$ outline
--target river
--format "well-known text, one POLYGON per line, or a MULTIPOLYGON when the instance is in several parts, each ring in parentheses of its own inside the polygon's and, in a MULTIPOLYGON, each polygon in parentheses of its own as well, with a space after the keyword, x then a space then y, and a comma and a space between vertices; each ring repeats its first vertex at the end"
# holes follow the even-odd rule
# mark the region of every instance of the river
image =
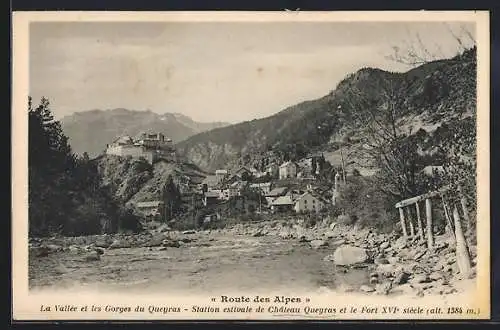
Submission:
POLYGON ((65 289, 79 287, 91 287, 100 291, 126 291, 130 293, 148 294, 152 292, 214 293, 224 291, 244 292, 272 290, 303 290, 312 292, 323 288, 333 290, 340 286, 358 288, 362 285, 368 283, 368 269, 351 269, 348 273, 336 268, 331 261, 323 261, 324 257, 334 252, 335 245, 313 250, 308 243, 295 240, 283 240, 276 236, 253 237, 248 235, 240 235, 224 231, 206 231, 189 235, 192 241, 177 248, 167 247, 107 249, 98 261, 86 261, 78 251, 57 252, 44 257, 32 257, 29 261, 29 284, 31 290, 48 289, 65 289))

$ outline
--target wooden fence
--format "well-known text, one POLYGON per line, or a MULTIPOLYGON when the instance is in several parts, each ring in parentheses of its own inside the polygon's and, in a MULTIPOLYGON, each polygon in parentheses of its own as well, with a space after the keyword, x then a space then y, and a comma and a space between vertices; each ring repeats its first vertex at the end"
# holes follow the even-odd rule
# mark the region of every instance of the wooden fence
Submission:
MULTIPOLYGON (((446 225, 450 232, 456 246, 456 258, 460 273, 466 277, 470 276, 471 270, 471 264, 470 255, 466 240, 462 228, 459 211, 455 204, 451 211, 443 195, 449 188, 444 188, 438 191, 435 191, 400 201, 395 206, 399 211, 403 237, 408 238, 408 237, 420 239, 422 241, 426 241, 427 247, 432 253, 434 250, 434 235, 433 202, 440 201, 443 207, 446 220, 446 225), (421 215, 421 204, 425 203, 425 223, 421 215), (411 208, 415 208, 415 212, 416 216, 412 216, 411 208)), ((461 200, 462 213, 466 221, 470 221, 466 204, 463 198, 461 200)))

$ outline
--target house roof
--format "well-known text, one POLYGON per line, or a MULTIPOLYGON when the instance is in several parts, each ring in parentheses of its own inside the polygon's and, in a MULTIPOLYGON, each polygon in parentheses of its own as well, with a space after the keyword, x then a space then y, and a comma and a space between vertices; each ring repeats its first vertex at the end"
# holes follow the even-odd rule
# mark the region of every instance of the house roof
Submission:
POLYGON ((245 166, 242 166, 238 168, 235 172, 236 173, 238 173, 242 171, 251 172, 251 169, 250 169, 245 166))
POLYGON ((294 204, 294 202, 291 197, 292 196, 281 196, 277 198, 270 204, 275 205, 290 205, 294 204))
POLYGON ((232 183, 231 182, 230 187, 235 188, 239 188, 244 187, 247 183, 247 181, 236 181, 232 183))
POLYGON ((286 193, 286 192, 288 188, 286 187, 279 187, 272 189, 267 195, 267 196, 272 197, 276 196, 280 196, 286 193))
POLYGON ((324 198, 316 193, 309 191, 308 191, 304 193, 296 198, 295 197, 295 202, 298 201, 307 195, 311 195, 312 196, 318 200, 324 203, 328 203, 325 198, 324 198))
POLYGON ((255 188, 265 187, 269 187, 271 186, 271 182, 264 182, 262 183, 254 183, 250 185, 250 187, 255 188))
POLYGON ((228 172, 228 170, 222 169, 218 169, 220 170, 216 170, 215 173, 218 174, 227 174, 228 172))
POLYGON ((280 165, 280 169, 281 167, 285 167, 291 165, 292 165, 296 166, 297 165, 290 161, 287 161, 280 165))
POLYGON ((148 201, 144 202, 139 202, 135 205, 139 208, 156 207, 160 206, 162 203, 162 201, 148 201))
POLYGON ((298 195, 302 196, 303 195, 305 191, 300 189, 294 189, 290 190, 285 194, 290 196, 294 195, 298 195))
POLYGON ((208 191, 204 193, 205 197, 219 197, 219 192, 213 191, 208 191))
POLYGON ((218 181, 216 176, 214 175, 208 175, 202 182, 202 184, 207 184, 209 186, 213 186, 217 185, 218 181))
POLYGON ((324 154, 320 152, 315 152, 317 153, 311 153, 306 156, 306 159, 311 158, 320 158, 324 157, 324 154))

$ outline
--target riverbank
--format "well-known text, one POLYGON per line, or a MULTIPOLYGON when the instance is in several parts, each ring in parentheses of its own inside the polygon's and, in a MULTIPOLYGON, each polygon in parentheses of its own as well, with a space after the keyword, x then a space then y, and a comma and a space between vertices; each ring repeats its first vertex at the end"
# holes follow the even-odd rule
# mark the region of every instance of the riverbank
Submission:
MULTIPOLYGON (((437 236, 435 250, 431 252, 420 242, 398 238, 394 235, 382 234, 334 224, 319 224, 313 228, 306 228, 299 222, 291 224, 278 221, 257 223, 239 224, 230 228, 199 231, 170 231, 164 226, 138 235, 108 235, 39 239, 30 239, 29 282, 31 290, 54 289, 69 289, 83 286, 89 289, 135 292, 143 294, 159 291, 193 293, 201 292, 277 290, 334 291, 340 293, 362 293, 368 295, 406 295, 418 297, 430 295, 446 295, 462 293, 475 284, 473 279, 460 279, 454 255, 454 247, 445 236, 437 236)), ((473 260, 476 256, 475 249, 470 249, 473 260)))

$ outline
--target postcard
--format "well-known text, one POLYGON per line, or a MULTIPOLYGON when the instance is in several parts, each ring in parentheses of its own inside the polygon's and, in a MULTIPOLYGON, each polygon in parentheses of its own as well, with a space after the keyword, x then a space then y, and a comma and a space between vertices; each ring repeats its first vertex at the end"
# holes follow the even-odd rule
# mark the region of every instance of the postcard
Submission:
POLYGON ((53 12, 13 12, 12 204, 12 304, 14 320, 272 320, 486 319, 490 318, 489 107, 489 15, 488 11, 230 12, 53 12))

